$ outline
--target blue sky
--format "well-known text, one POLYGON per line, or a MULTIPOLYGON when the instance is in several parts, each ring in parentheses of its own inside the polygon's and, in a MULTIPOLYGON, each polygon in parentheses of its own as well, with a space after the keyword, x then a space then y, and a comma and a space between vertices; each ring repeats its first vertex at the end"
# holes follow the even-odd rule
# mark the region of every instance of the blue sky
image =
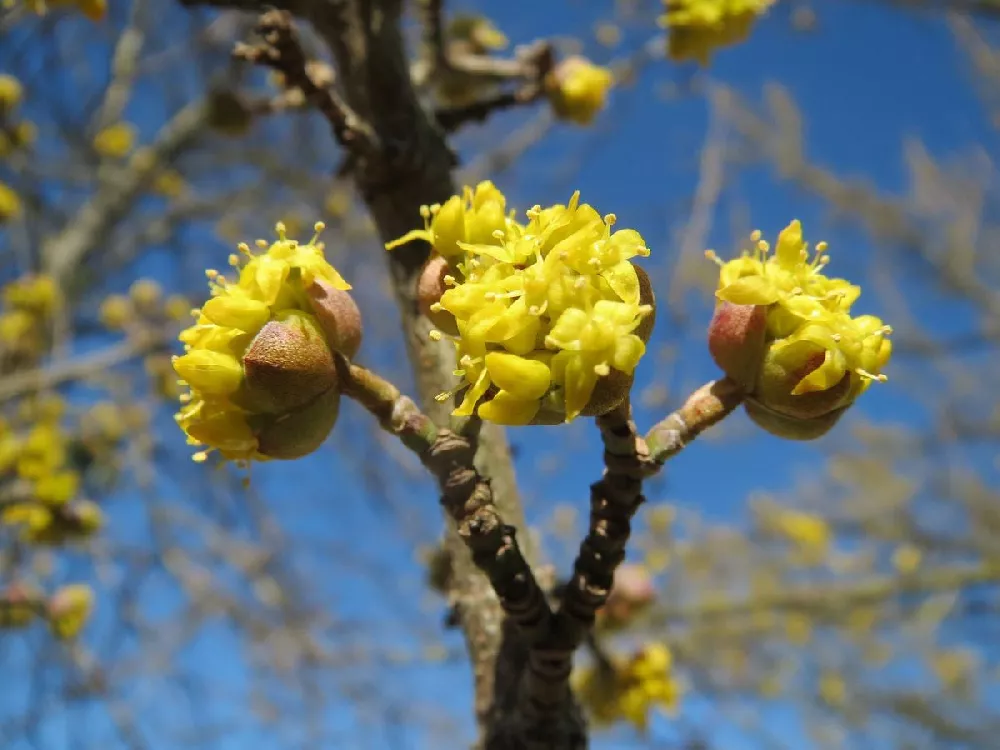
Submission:
MULTIPOLYGON (((883 2, 815 2, 820 25, 812 33, 795 33, 782 6, 761 23, 748 43, 720 54, 706 76, 759 103, 766 82, 781 81, 802 109, 808 156, 843 176, 863 176, 887 192, 906 188, 901 138, 920 137, 932 154, 949 155, 979 144, 994 145, 986 114, 969 84, 971 75, 942 16, 901 13, 883 2)), ((313 596, 340 622, 360 622, 375 643, 414 654, 433 636, 443 612, 440 601, 428 607, 413 549, 434 540, 440 522, 435 497, 426 481, 411 493, 409 478, 362 476, 353 466, 360 456, 327 450, 300 462, 254 468, 254 492, 276 514, 303 570, 322 571, 334 553, 336 573, 317 581, 313 596), (385 507, 382 493, 407 502, 385 507)), ((562 201, 577 187, 585 200, 641 232, 654 252, 648 263, 655 269, 658 249, 672 246, 697 179, 698 155, 707 121, 705 101, 697 96, 664 99, 664 84, 688 82, 696 71, 661 60, 646 67, 635 86, 615 92, 610 109, 591 132, 561 126, 528 153, 520 166, 496 179, 518 207, 562 201)), ((667 468, 666 489, 652 494, 728 522, 741 517, 750 490, 788 491, 800 473, 820 464, 832 441, 844 441, 848 427, 842 424, 829 438, 811 444, 791 444, 757 431, 749 442, 696 442, 667 468)), ((433 665, 419 660, 356 675, 359 686, 381 678, 378 690, 405 729, 395 729, 383 714, 368 720, 325 683, 324 694, 336 706, 324 718, 342 748, 435 748, 434 741, 406 728, 408 722, 443 708, 467 736, 472 732, 468 668, 459 659, 433 665)), ((864 281, 869 272, 870 241, 854 227, 833 223, 819 202, 780 180, 769 167, 751 167, 726 188, 708 243, 723 252, 733 247, 726 211, 745 205, 753 225, 771 237, 794 217, 803 219, 808 238, 828 240, 834 261, 830 271, 864 281)), ((553 427, 511 431, 530 522, 544 522, 556 502, 573 502, 582 514, 600 450, 591 424, 577 424, 556 435, 553 427), (561 460, 559 472, 544 468, 554 456, 561 460)), ((277 737, 259 728, 244 711, 250 673, 228 626, 208 626, 180 658, 189 668, 209 674, 218 694, 193 698, 195 703, 211 702, 210 721, 223 725, 226 739, 204 745, 213 748, 292 748, 306 743, 285 725, 277 737)), ((463 3, 461 9, 485 9, 516 44, 551 34, 590 37, 595 22, 607 19, 612 2, 557 0, 545 3, 463 3)), ((692 328, 683 333, 680 361, 667 382, 673 405, 688 388, 716 376, 700 335, 709 318, 709 300, 692 300, 692 328)), ((150 683, 129 694, 147 714, 150 748, 177 747, 161 730, 182 726, 191 707, 172 687, 150 683)), ((889 386, 872 388, 854 409, 854 416, 901 422, 924 418, 907 397, 889 386)), ((668 722, 658 722, 649 743, 624 730, 594 737, 594 748, 656 747, 672 733, 668 722)), ((112 528, 133 539, 149 532, 128 498, 114 502, 112 528)), ((601 62, 647 40, 657 30, 646 22, 626 25, 623 47, 612 52, 590 43, 586 51, 601 62)), ((170 611, 173 595, 155 576, 141 589, 140 600, 152 611, 170 611)), ((71 748, 72 728, 57 717, 46 724, 38 748, 71 748)), ((84 707, 70 714, 113 742, 105 713, 84 707)), ((937 326, 961 329, 970 325, 966 315, 937 310, 937 326)), ((662 377, 648 361, 639 369, 638 389, 662 377)), ((371 363, 386 360, 390 343, 382 342, 362 354, 371 363)), ((526 116, 516 112, 489 126, 492 132, 521 123, 526 116)), ((879 300, 870 291, 857 306, 865 312, 880 312, 879 300)), ((692 720, 712 717, 711 705, 689 705, 692 720)), ((172 475, 157 490, 165 495, 185 491, 172 475)), ((646 428, 664 414, 639 409, 637 421, 646 428)), ((179 441, 169 418, 163 418, 161 439, 179 441)), ((462 647, 457 633, 444 634, 445 646, 454 653, 462 647)), ((474 132, 462 137, 470 152, 483 139, 474 132)), ((345 406, 345 424, 356 424, 364 417, 345 406)), ((564 571, 570 560, 556 559, 564 571)))

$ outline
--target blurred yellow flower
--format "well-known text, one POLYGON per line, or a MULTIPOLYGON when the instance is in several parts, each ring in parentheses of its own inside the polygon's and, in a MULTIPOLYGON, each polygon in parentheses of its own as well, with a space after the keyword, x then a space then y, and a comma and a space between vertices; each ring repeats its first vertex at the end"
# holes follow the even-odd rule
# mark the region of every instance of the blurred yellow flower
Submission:
POLYGON ((137 135, 135 127, 131 123, 123 122, 118 122, 104 128, 95 135, 93 142, 94 149, 101 156, 109 158, 123 158, 131 152, 134 146, 137 135))
POLYGON ((73 584, 62 588, 55 593, 49 601, 47 611, 50 628, 57 637, 64 640, 75 638, 80 633, 92 614, 94 606, 94 595, 89 586, 81 584, 73 584))
POLYGON ((23 94, 23 89, 19 80, 13 76, 8 74, 0 74, 0 113, 14 109, 21 101, 23 94))
POLYGON ((21 212, 21 201, 19 195, 12 188, 0 181, 0 225, 18 217, 21 212))
POLYGON ((545 83, 545 90, 554 111, 558 117, 582 125, 590 124, 597 114, 606 107, 608 92, 614 82, 614 76, 608 68, 596 65, 583 57, 572 56, 559 63, 547 77, 545 83))
POLYGON ((675 60, 693 59, 704 65, 708 64, 713 53, 720 48, 734 45, 746 39, 754 22, 774 4, 775 0, 664 0, 665 13, 660 19, 660 24, 668 29, 668 54, 675 60))
POLYGON ((610 670, 597 665, 576 671, 572 677, 573 688, 597 725, 605 725, 624 719, 641 731, 647 730, 650 709, 660 708, 671 714, 676 711, 681 695, 681 689, 673 671, 673 656, 665 644, 655 643, 646 646, 626 662, 613 660, 610 670))

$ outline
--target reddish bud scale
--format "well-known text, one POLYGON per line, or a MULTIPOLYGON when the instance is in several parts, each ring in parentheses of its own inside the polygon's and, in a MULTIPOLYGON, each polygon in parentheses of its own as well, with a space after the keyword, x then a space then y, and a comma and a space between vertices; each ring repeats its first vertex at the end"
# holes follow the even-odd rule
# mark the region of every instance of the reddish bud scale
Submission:
POLYGON ((748 390, 753 389, 765 353, 766 307, 757 305, 739 305, 721 301, 716 309, 709 327, 708 346, 713 359, 729 378, 748 390))
POLYGON ((337 289, 325 281, 317 278, 306 290, 310 305, 315 316, 331 349, 340 352, 349 359, 353 359, 360 348, 363 335, 363 329, 360 311, 352 296, 346 291, 337 289))
POLYGON ((418 279, 416 292, 418 305, 421 314, 428 318, 436 328, 449 335, 457 336, 459 332, 454 316, 446 310, 432 310, 431 306, 440 301, 441 297, 448 287, 445 281, 445 277, 456 273, 445 258, 439 255, 433 255, 426 263, 418 279))

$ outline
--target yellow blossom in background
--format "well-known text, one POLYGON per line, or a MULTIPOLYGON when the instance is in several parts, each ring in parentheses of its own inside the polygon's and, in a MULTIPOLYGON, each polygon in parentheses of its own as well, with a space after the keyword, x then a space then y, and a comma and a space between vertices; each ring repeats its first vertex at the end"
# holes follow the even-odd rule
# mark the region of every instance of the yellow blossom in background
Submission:
POLYGON ((799 222, 795 220, 780 233, 774 252, 758 231, 751 236, 753 250, 725 263, 710 250, 707 255, 719 265, 718 305, 709 332, 709 348, 715 360, 728 376, 747 390, 746 411, 758 424, 780 436, 810 440, 828 431, 847 408, 874 382, 887 380, 882 372, 891 355, 890 327, 873 315, 851 316, 850 309, 861 293, 861 287, 823 273, 829 261, 826 244, 821 242, 811 256, 799 222))
POLYGON ((318 236, 323 224, 316 224, 317 235, 305 245, 286 238, 285 226, 277 225, 278 241, 256 243, 263 252, 255 253, 244 243, 229 260, 239 276, 232 281, 215 271, 208 271, 212 296, 196 313, 197 322, 180 334, 186 353, 174 359, 173 367, 190 390, 176 419, 192 445, 203 447, 194 458, 203 460, 208 450, 217 450, 224 458, 243 461, 299 457, 317 448, 335 424, 340 403, 334 351, 352 356, 360 343, 360 320, 344 279, 326 260, 318 236), (357 330, 348 332, 347 317, 357 330))
POLYGON ((155 192, 167 198, 177 198, 184 194, 187 188, 187 185, 182 175, 175 170, 169 169, 160 173, 155 177, 152 187, 155 192))
POLYGON ((106 297, 100 307, 98 315, 102 324, 110 330, 120 330, 133 318, 133 309, 130 300, 123 295, 116 294, 106 297))
POLYGON ((74 8, 80 12, 89 19, 96 22, 102 20, 106 16, 107 8, 107 0, 26 0, 25 5, 38 15, 44 15, 51 9, 69 9, 74 8))
POLYGON ((584 58, 577 56, 566 58, 545 79, 545 92, 557 116, 578 124, 585 125, 591 123, 597 114, 606 107, 608 92, 614 82, 614 76, 608 68, 596 65, 584 58))
POLYGON ((12 110, 20 103, 23 95, 23 89, 19 80, 13 76, 8 74, 0 74, 0 113, 12 110))
POLYGON ((123 122, 118 122, 104 128, 95 135, 92 145, 98 154, 107 158, 123 158, 131 152, 134 146, 137 135, 135 127, 131 123, 123 122))
POLYGON ((526 225, 506 216, 505 196, 491 183, 484 182, 439 206, 424 207, 426 226, 386 245, 390 249, 416 239, 426 240, 452 265, 443 280, 448 287, 430 307, 431 312, 450 314, 455 334, 456 356, 466 392, 454 415, 478 417, 507 425, 569 421, 582 414, 601 414, 615 407, 627 395, 634 370, 645 349, 651 326, 643 326, 653 312, 651 292, 630 259, 650 254, 640 234, 629 229, 612 232, 615 215, 602 216, 591 206, 579 203, 579 192, 567 204, 529 210, 526 225))
POLYGON ((695 60, 704 65, 708 64, 713 53, 720 48, 734 45, 747 39, 754 22, 774 4, 775 0, 664 0, 665 13, 660 19, 660 24, 668 30, 668 54, 674 60, 695 60))
POLYGON ((61 294, 56 285, 55 280, 50 276, 42 274, 21 277, 4 288, 2 292, 2 298, 5 306, 26 310, 41 316, 49 316, 54 312, 61 298, 61 294))
POLYGON ((62 588, 53 595, 48 604, 47 614, 51 631, 59 638, 65 640, 74 638, 80 633, 92 614, 94 606, 94 595, 89 586, 82 584, 74 584, 62 588))
POLYGON ((21 212, 21 203, 20 198, 14 190, 2 182, 0 182, 0 225, 19 216, 21 212))
POLYGON ((162 289, 158 282, 151 279, 138 279, 129 286, 129 298, 139 312, 148 314, 158 309, 162 294, 162 289))
POLYGON ((681 689, 673 670, 673 656, 665 644, 652 644, 645 647, 627 661, 613 659, 610 670, 597 665, 575 671, 572 679, 573 687, 595 724, 606 725, 619 721, 627 721, 643 732, 647 727, 651 710, 658 708, 672 714, 679 704, 681 689))
POLYGON ((774 518, 770 521, 776 533, 803 549, 815 552, 819 554, 825 553, 831 543, 832 531, 828 523, 820 517, 804 512, 782 509, 776 513, 774 518))

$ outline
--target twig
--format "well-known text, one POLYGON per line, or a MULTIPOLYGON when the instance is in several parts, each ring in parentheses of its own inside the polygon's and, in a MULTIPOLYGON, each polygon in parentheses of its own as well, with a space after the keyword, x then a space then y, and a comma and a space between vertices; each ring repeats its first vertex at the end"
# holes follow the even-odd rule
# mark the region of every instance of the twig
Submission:
POLYGON ((745 393, 735 382, 725 378, 704 385, 693 393, 686 401, 682 407, 651 428, 644 438, 647 453, 643 460, 645 476, 651 476, 659 471, 665 462, 674 456, 705 430, 722 420, 742 404, 745 393))
POLYGON ((369 153, 378 149, 376 134, 332 89, 306 58, 293 24, 291 14, 282 10, 270 10, 261 14, 256 30, 262 36, 262 42, 254 45, 239 43, 234 50, 234 56, 252 63, 268 67, 283 74, 287 89, 299 89, 306 101, 322 113, 329 123, 338 143, 355 153, 369 153))
POLYGON ((174 336, 164 332, 160 335, 141 334, 122 342, 87 356, 43 367, 13 373, 0 379, 0 403, 25 394, 45 390, 65 382, 104 372, 110 368, 152 351, 162 346, 174 336))
POLYGON ((531 83, 513 92, 505 92, 462 106, 450 108, 439 109, 435 114, 437 120, 446 133, 453 133, 466 123, 477 121, 482 122, 496 112, 534 102, 541 98, 544 90, 541 85, 531 83))
POLYGON ((456 523, 459 535, 468 547, 477 566, 488 578, 505 612, 516 625, 523 640, 529 643, 537 641, 548 630, 551 612, 545 597, 517 543, 515 527, 506 524, 494 505, 490 484, 473 466, 475 446, 468 438, 437 427, 410 398, 400 393, 394 385, 367 369, 350 363, 341 357, 337 363, 344 395, 358 402, 376 418, 383 429, 398 436, 403 444, 416 454, 438 481, 442 505, 456 523))

